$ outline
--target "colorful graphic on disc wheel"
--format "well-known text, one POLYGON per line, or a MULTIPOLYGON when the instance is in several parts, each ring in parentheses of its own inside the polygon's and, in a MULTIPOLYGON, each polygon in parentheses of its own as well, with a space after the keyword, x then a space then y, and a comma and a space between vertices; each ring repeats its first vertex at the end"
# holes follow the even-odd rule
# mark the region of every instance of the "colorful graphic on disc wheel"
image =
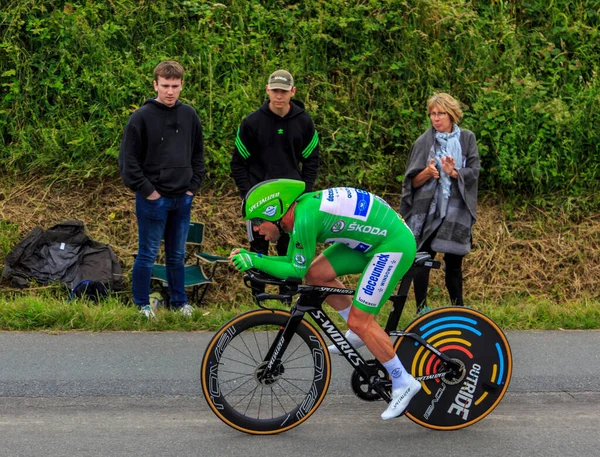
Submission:
POLYGON ((442 378, 426 379, 431 376, 446 370, 443 360, 434 353, 407 336, 400 338, 396 346, 398 355, 407 370, 417 378, 422 378, 422 389, 411 402, 408 409, 407 416, 416 422, 431 428, 447 430, 463 428, 485 417, 498 403, 506 391, 512 372, 512 357, 506 337, 496 324, 484 315, 474 310, 453 307, 439 309, 426 314, 411 324, 404 332, 417 334, 440 352, 457 361, 463 367, 457 376, 446 376, 442 378))

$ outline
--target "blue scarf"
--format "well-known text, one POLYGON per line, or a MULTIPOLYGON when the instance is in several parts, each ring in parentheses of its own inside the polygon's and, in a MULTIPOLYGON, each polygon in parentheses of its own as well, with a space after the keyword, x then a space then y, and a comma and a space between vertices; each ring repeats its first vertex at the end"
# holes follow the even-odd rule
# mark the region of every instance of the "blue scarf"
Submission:
POLYGON ((463 164, 462 153, 462 149, 460 143, 460 128, 454 123, 452 132, 449 133, 436 131, 435 135, 437 148, 435 143, 433 147, 435 150, 434 159, 440 174, 440 179, 439 177, 441 195, 438 195, 438 201, 441 217, 445 217, 447 209, 448 200, 450 196, 451 186, 451 177, 442 169, 441 158, 446 156, 450 156, 454 158, 455 166, 456 169, 462 168, 463 164))

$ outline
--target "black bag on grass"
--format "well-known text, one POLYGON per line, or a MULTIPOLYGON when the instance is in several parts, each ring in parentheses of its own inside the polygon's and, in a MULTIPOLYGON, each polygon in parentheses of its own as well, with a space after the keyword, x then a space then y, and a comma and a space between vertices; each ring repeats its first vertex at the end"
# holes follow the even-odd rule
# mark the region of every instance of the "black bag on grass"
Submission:
POLYGON ((76 299, 86 299, 95 303, 108 296, 108 291, 105 285, 101 281, 93 280, 82 280, 69 292, 69 301, 76 299))
POLYGON ((27 287, 30 281, 34 280, 40 284, 48 284, 52 282, 60 282, 66 284, 71 291, 83 280, 100 281, 107 289, 116 291, 122 289, 122 270, 114 253, 110 246, 93 240, 87 234, 83 222, 78 220, 69 220, 56 225, 46 230, 36 227, 12 249, 5 259, 2 279, 10 281, 13 287, 27 287))

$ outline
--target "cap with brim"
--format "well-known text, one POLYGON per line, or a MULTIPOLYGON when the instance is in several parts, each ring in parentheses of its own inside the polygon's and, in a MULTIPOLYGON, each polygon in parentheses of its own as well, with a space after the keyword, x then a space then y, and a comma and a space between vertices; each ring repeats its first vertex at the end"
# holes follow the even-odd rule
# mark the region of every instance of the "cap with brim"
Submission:
POLYGON ((292 75, 288 71, 284 70, 277 70, 270 75, 268 85, 270 89, 279 89, 289 91, 294 87, 294 83, 292 75))

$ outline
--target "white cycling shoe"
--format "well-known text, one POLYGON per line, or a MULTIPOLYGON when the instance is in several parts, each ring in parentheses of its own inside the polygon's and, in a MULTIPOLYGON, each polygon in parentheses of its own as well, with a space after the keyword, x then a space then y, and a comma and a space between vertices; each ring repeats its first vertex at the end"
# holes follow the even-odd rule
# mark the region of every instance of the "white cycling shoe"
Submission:
POLYGON ((411 376, 411 379, 406 387, 400 388, 392 391, 392 398, 386 410, 381 414, 381 418, 384 420, 392 419, 402 415, 408 406, 411 400, 421 389, 421 383, 411 376))
MULTIPOLYGON (((354 349, 358 349, 366 345, 359 337, 359 336, 349 329, 345 334, 345 337, 348 341, 353 347, 354 349)), ((340 352, 335 345, 329 345, 328 348, 330 354, 340 354, 340 352)))

